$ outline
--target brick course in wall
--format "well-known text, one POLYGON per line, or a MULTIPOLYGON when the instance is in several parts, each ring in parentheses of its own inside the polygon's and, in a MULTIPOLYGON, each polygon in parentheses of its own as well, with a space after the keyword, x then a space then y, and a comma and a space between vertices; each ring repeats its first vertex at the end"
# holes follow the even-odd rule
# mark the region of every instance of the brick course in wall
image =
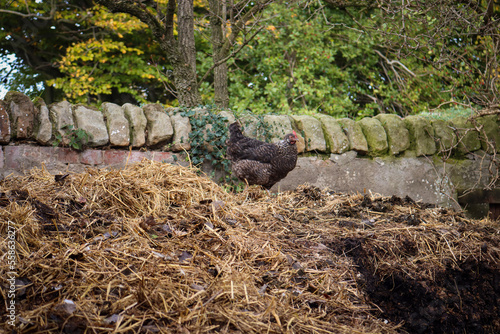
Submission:
POLYGON ((118 166, 124 166, 128 163, 138 162, 144 159, 148 159, 161 162, 174 162, 174 158, 172 152, 131 151, 111 149, 111 150, 88 149, 81 152, 68 148, 39 146, 26 144, 16 145, 0 146, 0 168, 10 172, 15 171, 22 173, 31 168, 36 167, 47 166, 51 169, 71 165, 78 165, 94 167, 118 166))

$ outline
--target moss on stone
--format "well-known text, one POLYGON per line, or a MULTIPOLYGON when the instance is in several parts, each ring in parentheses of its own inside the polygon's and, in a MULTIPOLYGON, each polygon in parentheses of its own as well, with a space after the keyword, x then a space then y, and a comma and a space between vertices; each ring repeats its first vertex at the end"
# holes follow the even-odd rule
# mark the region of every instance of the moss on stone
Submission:
POLYGON ((418 116, 408 116, 404 119, 404 123, 409 132, 410 138, 410 150, 413 150, 417 156, 432 155, 436 153, 436 145, 434 139, 434 132, 432 127, 429 121, 422 117, 418 116))
POLYGON ((294 121, 297 128, 300 132, 304 134, 305 143, 306 151, 315 151, 326 152, 326 143, 321 123, 319 120, 311 116, 305 115, 295 116, 297 115, 292 115, 291 117, 294 121))
POLYGON ((481 126, 481 129, 479 134, 479 138, 481 142, 481 146, 483 150, 490 154, 500 151, 500 131, 498 123, 498 115, 488 115, 477 118, 477 124, 481 126))
POLYGON ((368 143, 369 153, 372 156, 381 156, 387 154, 388 148, 387 134, 386 134, 385 130, 380 121, 374 118, 366 117, 368 118, 364 118, 358 122, 360 125, 367 142, 368 143))
POLYGON ((345 133, 349 141, 350 149, 358 152, 364 154, 368 153, 368 144, 362 130, 360 125, 352 119, 347 118, 343 118, 338 120, 338 121, 345 133))
POLYGON ((468 118, 464 117, 456 117, 451 120, 455 129, 457 136, 458 140, 458 144, 455 151, 458 155, 464 155, 471 152, 481 149, 481 143, 479 139, 479 134, 474 125, 468 118))
POLYGON ((436 142, 437 149, 439 154, 445 154, 449 152, 456 146, 458 142, 457 137, 455 133, 453 125, 450 121, 436 119, 430 121, 434 131, 434 135, 436 142))
POLYGON ((350 149, 349 141, 341 126, 338 121, 334 118, 330 116, 324 115, 315 116, 320 120, 325 137, 327 147, 329 152, 336 154, 341 154, 345 152, 350 149))
POLYGON ((410 145, 410 140, 409 133, 403 122, 402 118, 394 114, 379 114, 374 118, 380 121, 385 130, 387 136, 387 140, 389 148, 389 154, 396 155, 408 149, 410 145))

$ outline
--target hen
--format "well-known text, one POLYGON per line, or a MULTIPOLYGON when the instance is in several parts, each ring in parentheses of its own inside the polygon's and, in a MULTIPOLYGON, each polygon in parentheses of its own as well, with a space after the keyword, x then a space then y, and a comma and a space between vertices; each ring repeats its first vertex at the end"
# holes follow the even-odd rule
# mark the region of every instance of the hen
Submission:
POLYGON ((276 183, 285 177, 289 172, 295 168, 297 160, 297 145, 296 147, 297 136, 295 132, 286 135, 283 140, 275 144, 268 143, 244 136, 239 125, 236 121, 229 126, 230 137, 227 142, 227 151, 228 157, 232 163, 232 168, 233 174, 250 185, 261 185, 268 190, 276 183))

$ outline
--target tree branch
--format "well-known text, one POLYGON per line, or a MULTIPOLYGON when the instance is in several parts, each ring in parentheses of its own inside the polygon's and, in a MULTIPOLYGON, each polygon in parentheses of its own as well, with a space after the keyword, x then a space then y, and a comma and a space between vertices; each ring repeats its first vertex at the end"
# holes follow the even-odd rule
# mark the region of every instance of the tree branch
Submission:
POLYGON ((393 64, 396 64, 400 66, 409 74, 414 77, 416 77, 416 75, 403 64, 401 62, 394 60, 390 60, 383 55, 382 53, 377 50, 374 50, 377 54, 387 62, 392 67, 393 64))
POLYGON ((51 8, 49 16, 42 16, 35 14, 30 13, 28 5, 26 3, 27 14, 15 11, 4 9, 0 9, 0 13, 4 13, 9 14, 20 16, 24 18, 29 18, 34 17, 38 20, 50 20, 54 19, 54 16, 56 12, 57 8, 56 3, 55 5, 55 0, 51 0, 51 8))
POLYGON ((176 1, 174 0, 170 0, 167 5, 167 10, 165 18, 166 18, 165 26, 166 32, 166 36, 167 40, 172 41, 173 41, 174 37, 174 15, 176 7, 176 1))
POLYGON ((246 38, 245 40, 237 49, 232 52, 227 56, 221 59, 212 65, 207 71, 199 82, 203 82, 213 69, 217 67, 226 62, 240 52, 243 48, 245 46, 265 27, 261 27, 256 31, 252 35, 248 40, 246 38))
MULTIPOLYGON (((96 2, 108 8, 112 12, 119 12, 129 14, 137 18, 144 23, 147 24, 152 31, 153 35, 157 38, 162 39, 165 34, 165 29, 162 23, 157 19, 155 15, 148 11, 146 7, 141 7, 138 3, 125 0, 96 0, 96 2)), ((173 1, 169 1, 169 4, 173 1)))

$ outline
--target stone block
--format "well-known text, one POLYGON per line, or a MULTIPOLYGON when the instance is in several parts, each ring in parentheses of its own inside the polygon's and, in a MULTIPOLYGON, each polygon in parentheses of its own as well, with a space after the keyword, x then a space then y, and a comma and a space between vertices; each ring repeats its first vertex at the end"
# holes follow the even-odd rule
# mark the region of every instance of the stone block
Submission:
POLYGON ((111 103, 106 102, 102 104, 102 110, 106 120, 106 124, 108 132, 110 144, 114 146, 128 146, 130 143, 130 130, 129 123, 125 115, 123 108, 118 105, 111 103))
POLYGON ((227 123, 228 125, 233 123, 237 120, 236 119, 233 113, 229 111, 225 110, 223 110, 219 112, 219 115, 224 117, 227 118, 227 123))
POLYGON ((270 142, 276 143, 282 140, 286 134, 292 133, 293 131, 292 123, 289 116, 285 115, 264 115, 263 120, 266 125, 268 129, 268 137, 270 137, 270 142))
POLYGON ((50 164, 54 163, 56 160, 56 156, 55 151, 56 153, 57 148, 50 146, 40 146, 42 147, 38 147, 39 151, 39 159, 41 163, 50 164))
POLYGON ((367 142, 360 125, 352 119, 347 118, 343 118, 338 120, 338 121, 347 137, 349 141, 349 145, 351 150, 357 151, 358 153, 365 154, 368 152, 368 146, 367 142))
POLYGON ((429 121, 424 118, 420 116, 407 116, 404 120, 405 125, 409 132, 410 136, 410 149, 414 151, 417 156, 432 155, 436 153, 436 145, 434 139, 434 132, 432 127, 429 121))
POLYGON ((124 164, 126 163, 128 154, 130 152, 123 150, 105 150, 103 153, 103 160, 105 165, 109 165, 124 164))
POLYGON ((181 109, 178 107, 167 107, 166 109, 165 107, 165 112, 170 116, 172 116, 181 112, 181 109))
POLYGON ((127 154, 126 160, 126 164, 137 163, 135 162, 140 162, 144 159, 150 159, 152 153, 147 151, 146 152, 140 151, 128 151, 127 154))
MULTIPOLYGON (((284 139, 285 135, 292 133, 294 130, 294 123, 293 119, 289 116, 285 115, 264 115, 262 121, 264 122, 267 132, 268 141, 272 143, 277 143, 284 139)), ((296 134, 298 139, 296 143, 298 153, 301 153, 305 151, 305 141, 300 131, 296 132, 296 134)))
POLYGON ((338 121, 334 118, 330 116, 326 115, 318 115, 317 117, 321 122, 327 146, 328 152, 335 154, 341 154, 349 150, 349 140, 347 137, 338 121))
POLYGON ((163 108, 160 104, 149 104, 143 107, 143 108, 147 121, 147 125, 146 127, 148 135, 147 136, 146 142, 148 146, 153 146, 157 145, 164 144, 172 139, 174 133, 170 118, 163 108))
POLYGON ((479 139, 479 134, 474 125, 467 117, 460 116, 462 117, 456 117, 451 120, 457 136, 458 142, 455 152, 459 155, 464 155, 471 152, 481 149, 481 143, 479 139))
POLYGON ((295 115, 290 116, 293 120, 297 128, 301 135, 303 135, 305 142, 305 151, 313 151, 326 152, 326 142, 321 124, 319 120, 311 116, 304 115, 297 116, 295 115))
POLYGON ((124 165, 136 162, 139 162, 148 157, 149 152, 134 151, 118 150, 104 150, 103 153, 104 165, 124 165))
POLYGON ((349 151, 342 154, 331 154, 329 160, 335 163, 340 166, 347 165, 357 157, 357 152, 355 151, 349 151))
POLYGON ((0 144, 6 144, 10 142, 11 137, 11 133, 10 120, 9 115, 7 111, 7 104, 2 100, 0 100, 0 144))
POLYGON ((381 156, 387 153, 388 147, 387 136, 385 130, 382 125, 376 118, 367 117, 362 119, 357 123, 359 123, 367 141, 369 150, 369 154, 372 156, 381 156))
POLYGON ((65 137, 67 132, 75 126, 73 117, 72 108, 71 104, 65 100, 60 102, 49 105, 49 117, 53 127, 52 130, 53 135, 57 134, 63 138, 61 145, 69 145, 69 140, 65 137))
POLYGON ((226 133, 226 137, 229 138, 229 128, 228 130, 229 125, 235 122, 236 122, 236 118, 233 112, 225 110, 221 110, 219 113, 219 115, 227 119, 227 123, 226 121, 227 126, 226 133))
POLYGON ((27 171, 35 167, 41 168, 42 164, 51 165, 56 161, 59 161, 59 157, 56 151, 58 148, 27 145, 10 145, 3 147, 4 153, 4 168, 10 170, 14 170, 19 173, 27 171))
POLYGON ((100 111, 81 105, 77 105, 73 107, 73 114, 75 122, 75 127, 78 129, 85 130, 89 137, 88 140, 88 146, 92 147, 103 146, 109 144, 109 137, 106 125, 104 121, 103 115, 100 111))
POLYGON ((12 138, 21 139, 30 139, 32 138, 35 119, 35 114, 34 105, 30 98, 23 94, 18 92, 11 91, 6 94, 4 99, 7 104, 8 111, 10 116, 11 134, 12 138))
POLYGON ((39 98, 34 101, 35 109, 35 114, 36 114, 34 126, 34 137, 39 143, 43 145, 47 145, 50 143, 52 136, 52 124, 49 117, 49 110, 45 103, 43 99, 39 98))
MULTIPOLYGON (((284 139, 285 135, 292 133, 294 129, 293 125, 294 121, 288 115, 265 115, 261 118, 254 118, 255 123, 250 123, 244 132, 251 132, 248 128, 256 130, 259 134, 258 139, 268 142, 277 143, 284 139)), ((296 144, 297 146, 298 153, 304 152, 305 148, 305 142, 300 132, 296 132, 298 140, 296 144)), ((247 135, 250 137, 255 138, 251 135, 247 135)))
POLYGON ((177 151, 190 150, 191 146, 190 142, 189 135, 191 131, 191 126, 190 121, 188 117, 184 117, 179 114, 173 114, 170 118, 173 126, 174 132, 172 144, 171 148, 173 151, 177 151))
POLYGON ((397 155, 402 152, 408 149, 410 145, 410 138, 409 133, 401 117, 397 115, 393 114, 380 114, 374 117, 376 119, 381 123, 385 131, 387 138, 389 153, 392 155, 397 155))
POLYGON ((242 127, 242 131, 245 136, 263 141, 266 141, 266 134, 267 130, 262 116, 258 116, 252 113, 244 113, 239 116, 238 121, 242 127))
POLYGON ((146 134, 147 120, 142 108, 137 106, 127 103, 122 106, 125 116, 129 123, 130 129, 129 128, 130 138, 130 142, 133 147, 141 147, 145 145, 146 141, 146 134))
POLYGON ((500 152, 500 131, 498 123, 498 115, 488 115, 486 116, 478 117, 476 120, 477 124, 481 127, 479 134, 479 138, 481 142, 481 146, 483 150, 492 155, 495 152, 500 152))
POLYGON ((456 146, 458 142, 453 125, 450 121, 440 120, 431 120, 431 124, 433 128, 435 140, 436 140, 436 147, 439 154, 444 154, 449 152, 456 146))

